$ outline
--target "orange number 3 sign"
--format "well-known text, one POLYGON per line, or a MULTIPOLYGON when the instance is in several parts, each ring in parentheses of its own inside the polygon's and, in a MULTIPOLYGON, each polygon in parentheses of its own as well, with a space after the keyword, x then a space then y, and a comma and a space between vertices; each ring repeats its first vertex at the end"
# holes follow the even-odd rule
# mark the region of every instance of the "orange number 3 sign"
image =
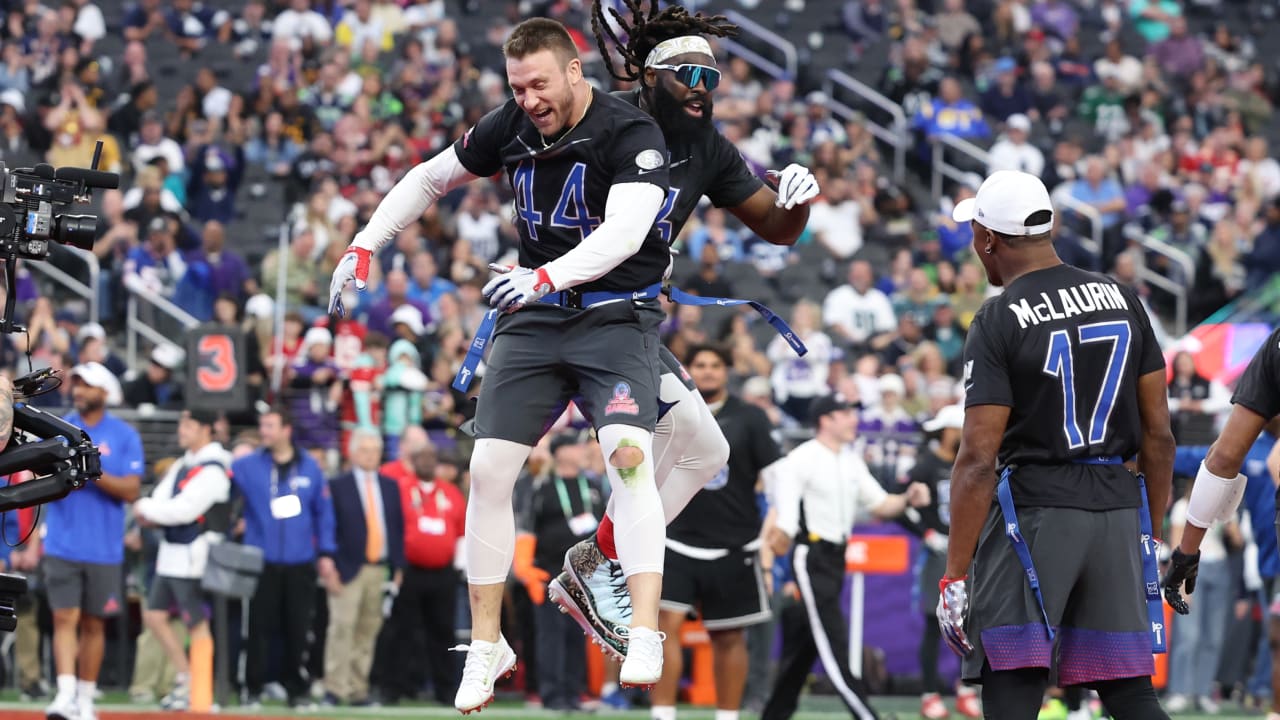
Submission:
POLYGON ((202 390, 211 393, 224 393, 230 391, 235 385, 238 379, 238 370, 233 342, 229 336, 224 334, 209 334, 200 338, 198 342, 199 365, 197 372, 197 380, 202 390))

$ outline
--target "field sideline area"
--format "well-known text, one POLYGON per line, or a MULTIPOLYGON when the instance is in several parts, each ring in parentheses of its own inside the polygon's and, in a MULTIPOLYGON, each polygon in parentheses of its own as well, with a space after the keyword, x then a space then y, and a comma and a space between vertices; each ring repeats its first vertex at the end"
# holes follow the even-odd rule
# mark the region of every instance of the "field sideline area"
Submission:
MULTIPOLYGON (((293 712, 282 706, 267 705, 253 713, 235 706, 215 715, 180 712, 162 712, 153 705, 136 705, 123 701, 113 701, 123 696, 112 693, 98 707, 99 720, 126 720, 168 717, 195 720, 220 717, 253 718, 305 717, 314 718, 357 718, 361 720, 396 720, 406 718, 462 718, 454 709, 430 705, 412 704, 383 708, 345 708, 323 709, 307 713, 293 712)), ((530 720, 554 717, 586 717, 592 715, 621 720, 648 720, 648 710, 635 710, 626 712, 604 711, 593 713, 582 712, 569 715, 525 708, 514 702, 499 702, 481 713, 467 716, 476 720, 530 720)), ((793 720, 831 720, 848 717, 848 712, 833 696, 803 697, 800 710, 793 720)), ((0 693, 0 720, 44 720, 43 704, 17 702, 15 692, 0 693)), ((918 718, 919 700, 913 697, 880 697, 873 702, 880 713, 896 712, 900 720, 918 718)), ((1222 713, 1215 716, 1192 714, 1173 715, 1174 720, 1208 720, 1212 718, 1261 717, 1243 712, 1236 707, 1224 704, 1222 713)), ((683 720, 713 720, 714 710, 707 708, 682 707, 678 716, 683 720)), ((753 720, 756 715, 743 712, 743 720, 753 720)))

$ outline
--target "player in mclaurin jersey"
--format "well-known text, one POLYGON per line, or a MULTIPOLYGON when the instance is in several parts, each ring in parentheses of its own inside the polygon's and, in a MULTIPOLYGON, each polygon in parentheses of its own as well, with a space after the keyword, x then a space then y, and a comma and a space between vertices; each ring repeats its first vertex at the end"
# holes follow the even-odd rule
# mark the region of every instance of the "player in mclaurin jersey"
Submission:
MULTIPOLYGON (((615 78, 639 82, 639 89, 615 94, 653 116, 661 127, 670 153, 670 190, 656 224, 665 242, 673 242, 703 197, 730 211, 762 239, 777 245, 793 245, 808 221, 810 201, 819 194, 818 183, 808 169, 794 163, 779 173, 777 193, 753 174, 735 146, 712 125, 713 94, 721 75, 706 36, 736 35, 737 28, 719 16, 691 15, 679 5, 631 4, 632 17, 629 22, 613 9, 609 10, 628 40, 624 43, 608 26, 600 0, 592 3, 593 25, 600 50, 615 78), (623 67, 613 66, 610 45, 622 56, 623 67)), ((655 433, 658 484, 666 520, 669 525, 708 482, 727 465, 729 446, 715 418, 676 358, 664 346, 659 349, 662 365, 660 404, 664 410, 655 433)), ((577 544, 566 555, 564 572, 550 582, 549 597, 575 618, 592 638, 620 657, 626 650, 629 603, 613 546, 613 502, 595 535, 577 544)), ((750 568, 741 580, 742 592, 754 596, 755 580, 750 568)))
POLYGON ((632 105, 591 88, 584 77, 576 46, 562 24, 538 17, 518 24, 504 44, 506 71, 515 98, 487 114, 455 144, 414 169, 390 191, 334 270, 329 310, 341 312, 343 288, 350 279, 365 287, 371 256, 445 193, 463 184, 505 170, 515 196, 520 266, 500 269, 482 292, 494 310, 487 314, 454 387, 465 387, 492 334, 487 373, 479 392, 465 541, 473 633, 454 707, 467 714, 492 702, 494 681, 513 670, 517 658, 500 632, 501 601, 514 553, 513 485, 533 446, 572 396, 593 419, 613 492, 620 563, 633 601, 627 652, 619 674, 623 685, 651 686, 662 676, 662 636, 656 631, 664 556, 665 520, 655 481, 652 436, 658 413, 657 326, 664 317, 657 298, 669 259, 667 245, 654 225, 669 186, 667 147, 654 120, 632 105))
POLYGON ((1123 720, 1166 718, 1152 687, 1153 651, 1162 652, 1165 639, 1156 565, 1156 549, 1170 490, 1174 443, 1168 416, 1165 364, 1150 323, 1134 291, 1107 277, 1062 264, 1051 243, 1054 214, 1049 194, 1037 176, 1004 170, 989 176, 973 198, 957 204, 952 218, 971 224, 975 249, 992 284, 1006 290, 983 304, 971 325, 964 350, 965 418, 951 484, 951 521, 946 573, 941 581, 937 615, 944 637, 962 658, 962 679, 981 684, 985 716, 1005 720, 1036 719, 1052 668, 1061 686, 1083 685, 1095 688, 1113 717, 1123 720))
MULTIPOLYGON (((1280 330, 1276 330, 1268 337, 1239 378, 1232 399, 1233 406, 1224 427, 1199 467, 1188 504, 1186 524, 1178 547, 1173 550, 1171 562, 1162 583, 1165 599, 1179 613, 1185 615, 1192 610, 1182 595, 1183 587, 1188 595, 1194 591, 1197 577, 1201 543, 1208 528, 1214 523, 1233 519, 1248 484, 1248 479, 1241 472, 1250 451, 1268 423, 1280 415, 1280 330)), ((1273 698, 1267 720, 1280 720, 1280 696, 1273 698)), ((1263 527, 1261 518, 1253 518, 1254 534, 1270 532, 1263 527)), ((1273 638, 1280 634, 1280 627, 1273 616, 1270 630, 1273 638)), ((1273 690, 1277 688, 1277 674, 1273 668, 1272 680, 1273 690)), ((1274 521, 1280 532, 1280 511, 1274 521)))

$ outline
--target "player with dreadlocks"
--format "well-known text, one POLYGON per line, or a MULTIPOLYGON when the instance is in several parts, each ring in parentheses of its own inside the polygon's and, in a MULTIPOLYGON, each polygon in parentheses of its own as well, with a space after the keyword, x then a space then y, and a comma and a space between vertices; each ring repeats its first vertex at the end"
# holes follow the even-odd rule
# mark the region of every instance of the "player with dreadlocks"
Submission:
MULTIPOLYGON (((666 348, 661 348, 660 408, 671 408, 661 417, 655 436, 659 492, 669 529, 661 624, 675 638, 688 610, 698 605, 716 650, 718 720, 736 719, 743 691, 747 654, 744 628, 770 617, 756 556, 761 523, 755 502, 756 471, 779 458, 772 442, 748 442, 762 457, 729 458, 729 444, 716 419, 724 404, 709 408, 684 368, 666 348), (727 467, 730 481, 702 489, 727 467), (704 592, 714 585, 714 596, 704 592)), ((659 123, 670 152, 670 191, 655 223, 665 240, 672 243, 704 195, 716 206, 726 208, 767 242, 792 246, 808 222, 808 202, 819 194, 818 183, 809 169, 793 163, 778 174, 778 191, 769 188, 752 173, 733 144, 713 126, 713 93, 722 76, 706 36, 726 37, 738 31, 721 16, 693 15, 680 6, 624 0, 631 20, 597 0, 592 5, 592 26, 609 71, 618 80, 639 82, 637 90, 615 93, 648 113, 659 123), (611 58, 611 44, 623 59, 619 68, 611 58), (621 32, 610 29, 605 13, 610 14, 621 32)), ((564 572, 553 580, 548 594, 595 639, 621 656, 626 649, 629 603, 614 551, 611 505, 596 534, 572 547, 565 557, 564 572)), ((665 643, 664 678, 653 691, 654 718, 672 719, 681 662, 678 642, 665 643)))

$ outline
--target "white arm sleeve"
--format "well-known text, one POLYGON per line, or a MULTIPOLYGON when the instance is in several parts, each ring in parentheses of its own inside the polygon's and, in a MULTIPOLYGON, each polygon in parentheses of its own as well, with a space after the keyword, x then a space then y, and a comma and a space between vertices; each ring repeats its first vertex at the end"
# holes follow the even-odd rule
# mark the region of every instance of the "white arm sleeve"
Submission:
POLYGON ((160 526, 173 526, 184 525, 195 521, 215 504, 226 500, 229 495, 230 483, 225 471, 219 468, 207 467, 194 476, 178 494, 168 498, 148 497, 137 501, 139 513, 152 522, 160 526))
POLYGON ((411 223, 420 219, 427 209, 441 197, 456 188, 479 178, 465 169, 459 160, 454 148, 451 144, 445 150, 415 167, 391 189, 379 204, 365 228, 356 235, 352 242, 352 246, 368 250, 375 254, 411 223))
POLYGON ((600 278, 639 251, 663 204, 665 193, 661 187, 648 183, 619 183, 611 187, 607 200, 604 222, 574 248, 543 267, 556 290, 563 290, 600 278))
POLYGON ((1187 505, 1187 522, 1196 527, 1207 529, 1217 522, 1225 522, 1234 517, 1243 495, 1247 482, 1245 476, 1238 474, 1233 478, 1222 478, 1208 470, 1206 464, 1202 462, 1187 505))

